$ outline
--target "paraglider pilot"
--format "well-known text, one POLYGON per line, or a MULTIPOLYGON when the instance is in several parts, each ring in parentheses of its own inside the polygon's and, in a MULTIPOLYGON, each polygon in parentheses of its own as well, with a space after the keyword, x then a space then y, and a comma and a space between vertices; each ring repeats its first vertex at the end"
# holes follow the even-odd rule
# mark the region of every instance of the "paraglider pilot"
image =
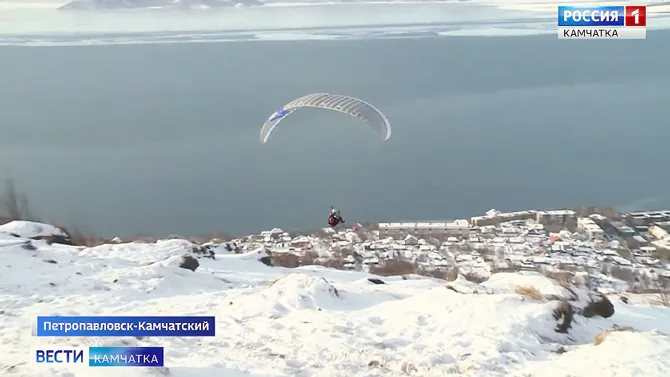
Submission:
POLYGON ((345 223, 344 219, 343 219, 338 210, 331 206, 331 210, 330 215, 328 219, 328 222, 329 226, 334 227, 341 223, 345 223))

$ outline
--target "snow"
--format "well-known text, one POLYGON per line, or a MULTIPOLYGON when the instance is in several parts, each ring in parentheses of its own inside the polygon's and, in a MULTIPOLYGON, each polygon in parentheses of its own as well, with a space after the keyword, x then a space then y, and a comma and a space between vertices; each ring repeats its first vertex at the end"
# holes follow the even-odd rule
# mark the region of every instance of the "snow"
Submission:
POLYGON ((627 332, 614 332, 608 336, 605 342, 597 346, 582 347, 564 354, 560 363, 555 360, 538 363, 532 363, 525 368, 519 371, 519 375, 534 375, 550 377, 599 375, 618 376, 650 376, 659 375, 661 370, 667 370, 670 364, 666 356, 670 349, 666 336, 653 333, 639 334, 627 332), (616 358, 602 357, 607 354, 616 354, 616 358), (636 366, 634 370, 628 369, 632 365, 636 366))
POLYGON ((491 290, 495 293, 513 293, 517 288, 525 286, 535 287, 544 295, 566 296, 566 291, 557 281, 548 279, 539 273, 533 272, 521 272, 517 273, 500 273, 492 275, 487 281, 480 285, 491 290))
MULTIPOLYGON (((55 9, 64 2, 46 1, 14 1, 0 1, 0 45, 49 46, 76 45, 216 42, 260 41, 275 40, 328 40, 386 38, 419 38, 429 36, 512 36, 556 33, 556 2, 552 0, 512 0, 376 1, 333 1, 329 0, 299 1, 266 1, 265 5, 208 9, 194 9, 188 12, 173 10, 145 9, 98 11, 60 11, 55 9)), ((648 2, 648 30, 670 28, 670 6, 659 0, 648 2)), ((610 4, 614 2, 574 1, 570 4, 610 4)), ((145 4, 135 0, 126 4, 145 4)))
POLYGON ((52 225, 27 221, 15 220, 0 226, 0 233, 12 233, 23 237, 30 238, 52 236, 67 236, 62 230, 52 225))
MULTIPOLYGON (((217 253, 215 259, 201 257, 196 272, 177 267, 182 256, 194 250, 194 245, 185 240, 166 240, 153 243, 125 243, 82 248, 48 243, 1 235, 3 261, 0 270, 0 307, 2 311, 0 331, 0 371, 6 375, 40 377, 119 376, 115 368, 47 367, 33 363, 27 351, 37 346, 141 345, 166 347, 166 364, 170 376, 282 377, 289 376, 350 377, 391 376, 441 376, 463 374, 474 376, 658 376, 670 373, 670 337, 670 309, 631 299, 626 305, 613 295, 616 314, 610 318, 577 318, 568 335, 554 332, 556 322, 551 314, 557 302, 530 300, 515 293, 517 286, 535 285, 544 294, 560 294, 564 290, 558 283, 536 273, 497 273, 480 285, 460 278, 450 283, 456 291, 445 288, 445 281, 413 275, 402 277, 377 277, 386 284, 373 284, 368 280, 372 275, 311 266, 289 269, 267 266, 259 261, 268 255, 261 247, 243 254, 217 253), (211 338, 40 338, 31 336, 31 320, 38 315, 216 315, 218 336, 211 338), (633 327, 636 331, 611 333, 601 345, 594 345, 595 335, 616 325, 633 327), (567 353, 556 353, 562 346, 567 353), (24 248, 30 242, 34 250, 24 248)), ((124 377, 162 375, 155 371, 139 368, 123 370, 124 377)))

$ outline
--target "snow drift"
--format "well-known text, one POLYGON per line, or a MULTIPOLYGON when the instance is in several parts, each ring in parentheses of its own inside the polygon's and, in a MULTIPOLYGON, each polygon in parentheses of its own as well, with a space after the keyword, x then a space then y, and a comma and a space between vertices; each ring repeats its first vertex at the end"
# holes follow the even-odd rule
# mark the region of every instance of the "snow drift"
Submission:
POLYGON ((83 346, 88 345, 149 345, 166 347, 166 367, 160 370, 124 369, 124 376, 336 376, 438 376, 461 374, 476 376, 528 376, 663 375, 670 372, 670 338, 670 309, 611 299, 615 314, 609 318, 581 316, 582 300, 590 295, 583 287, 568 287, 537 274, 494 274, 483 284, 468 283, 461 277, 446 288, 446 282, 430 278, 377 277, 376 284, 365 273, 338 271, 316 266, 288 269, 270 266, 261 261, 268 256, 261 248, 244 254, 203 254, 198 246, 183 240, 160 241, 152 244, 130 243, 81 248, 12 236, 0 237, 3 262, 0 266, 0 319, 0 371, 7 376, 117 376, 119 371, 61 366, 50 369, 33 363, 28 350, 37 345, 83 346), (217 319, 217 336, 212 338, 162 338, 126 339, 36 338, 31 336, 31 318, 38 315, 214 315, 217 319), (577 310, 567 333, 557 332, 554 311, 562 301, 571 300, 577 310), (533 286, 548 298, 536 300, 516 293, 521 286, 533 286), (178 260, 186 255, 198 260, 199 267, 193 271, 179 267, 178 260), (599 345, 593 344, 597 334, 617 327, 629 330, 610 333, 599 345), (570 290, 577 290, 577 297, 571 297, 570 290))

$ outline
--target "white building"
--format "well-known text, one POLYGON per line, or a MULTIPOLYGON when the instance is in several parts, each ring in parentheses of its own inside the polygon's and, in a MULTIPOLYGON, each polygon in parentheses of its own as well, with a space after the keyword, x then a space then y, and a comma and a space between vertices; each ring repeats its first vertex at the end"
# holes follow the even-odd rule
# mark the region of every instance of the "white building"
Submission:
POLYGON ((402 237, 407 235, 422 236, 466 236, 469 231, 469 224, 467 220, 456 220, 451 222, 429 222, 407 223, 379 223, 379 233, 380 237, 402 237))
POLYGON ((636 212, 630 213, 626 215, 631 225, 636 226, 646 226, 650 224, 659 222, 670 221, 670 213, 669 209, 664 211, 656 211, 636 212))
POLYGON ((545 211, 536 211, 536 219, 537 223, 548 225, 548 224, 555 225, 564 225, 576 217, 576 212, 569 210, 549 210, 545 211))
POLYGON ((509 212, 505 213, 499 211, 492 209, 487 211, 484 216, 476 216, 470 218, 470 225, 480 227, 484 226, 495 225, 505 222, 522 220, 535 219, 536 217, 536 211, 532 210, 522 211, 509 212))
POLYGON ((658 240, 663 240, 669 237, 670 235, 666 230, 662 228, 655 225, 653 225, 649 227, 648 233, 652 236, 658 240))
POLYGON ((578 229, 582 231, 588 235, 590 239, 595 240, 599 240, 604 239, 605 231, 590 218, 578 218, 578 229))
POLYGON ((411 235, 407 235, 404 240, 404 244, 406 245, 410 245, 415 246, 413 245, 418 245, 419 243, 417 238, 411 235))

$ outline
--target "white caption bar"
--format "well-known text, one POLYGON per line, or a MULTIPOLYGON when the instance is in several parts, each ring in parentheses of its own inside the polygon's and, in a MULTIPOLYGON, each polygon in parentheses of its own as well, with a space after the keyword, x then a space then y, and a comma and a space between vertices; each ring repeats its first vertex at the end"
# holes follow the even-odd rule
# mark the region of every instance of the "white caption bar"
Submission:
POLYGON ((646 39, 646 27, 564 27, 558 27, 558 38, 561 39, 646 39))

